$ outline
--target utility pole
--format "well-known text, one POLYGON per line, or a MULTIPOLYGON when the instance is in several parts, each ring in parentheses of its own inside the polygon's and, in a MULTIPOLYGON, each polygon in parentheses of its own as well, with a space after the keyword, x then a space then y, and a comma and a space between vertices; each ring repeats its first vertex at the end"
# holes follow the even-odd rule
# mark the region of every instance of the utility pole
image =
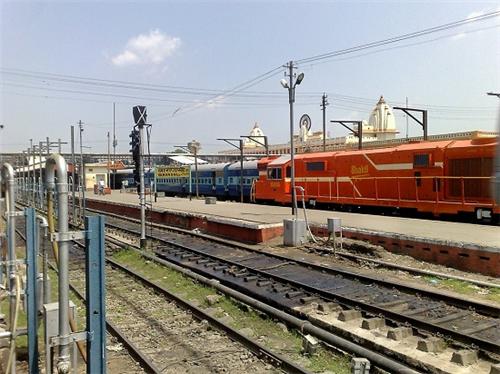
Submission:
POLYGON ((75 170, 76 166, 75 153, 75 146, 74 129, 74 125, 71 125, 71 149, 72 171, 72 219, 74 223, 76 219, 76 214, 75 201, 76 203, 75 194, 75 170))
POLYGON ((330 105, 329 104, 327 100, 327 96, 325 92, 322 97, 322 103, 321 105, 322 109, 323 129, 323 152, 326 152, 326 106, 330 105))
POLYGON ((112 183, 113 188, 116 188, 116 150, 117 142, 116 138, 115 113, 115 104, 113 101, 113 166, 114 164, 113 173, 113 185, 112 183))
POLYGON ((81 212, 81 220, 83 221, 85 214, 86 203, 85 202, 85 194, 86 184, 85 171, 83 155, 82 132, 83 134, 83 122, 79 119, 78 126, 79 124, 80 154, 80 173, 82 195, 81 212))
MULTIPOLYGON (((405 114, 406 122, 406 137, 407 141, 409 137, 409 125, 408 116, 409 115, 405 114)), ((406 95, 406 108, 408 108, 408 98, 406 95)))
POLYGON ((109 189, 110 187, 110 149, 110 133, 108 130, 107 135, 107 141, 108 145, 107 149, 108 151, 107 168, 107 185, 109 189))

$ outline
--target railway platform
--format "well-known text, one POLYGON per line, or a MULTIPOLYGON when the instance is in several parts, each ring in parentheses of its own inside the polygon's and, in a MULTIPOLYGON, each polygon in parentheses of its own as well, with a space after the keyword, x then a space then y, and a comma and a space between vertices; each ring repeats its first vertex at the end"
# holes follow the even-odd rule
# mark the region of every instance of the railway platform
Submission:
MULTIPOLYGON (((365 240, 375 244, 381 245, 389 251, 406 254, 419 259, 460 269, 496 276, 500 276, 500 228, 496 226, 376 215, 313 209, 307 209, 307 215, 312 231, 319 236, 327 235, 326 223, 328 218, 341 217, 344 237, 365 240)), ((170 197, 160 197, 155 203, 153 199, 146 199, 152 208, 148 213, 148 219, 156 223, 178 226, 187 229, 198 229, 203 232, 239 241, 255 244, 268 241, 283 234, 283 219, 292 218, 290 207, 273 206, 219 201, 215 204, 205 204, 204 199, 193 199, 170 197)), ((87 207, 134 218, 139 218, 138 198, 136 194, 113 191, 111 195, 99 196, 90 196, 87 200, 87 207)), ((298 216, 303 219, 303 210, 299 208, 298 216)))

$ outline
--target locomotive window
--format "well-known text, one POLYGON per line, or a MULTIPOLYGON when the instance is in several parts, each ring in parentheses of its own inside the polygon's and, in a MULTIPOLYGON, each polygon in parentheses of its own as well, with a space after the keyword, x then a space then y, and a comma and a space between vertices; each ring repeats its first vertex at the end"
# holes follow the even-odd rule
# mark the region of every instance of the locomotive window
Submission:
POLYGON ((269 168, 268 171, 268 179, 281 179, 282 177, 282 173, 281 168, 269 168))
POLYGON ((429 165, 429 154, 416 154, 415 156, 414 154, 413 166, 416 167, 428 167, 429 165))
POLYGON ((287 166, 286 169, 286 176, 287 178, 291 178, 291 166, 287 166))
POLYGON ((309 171, 324 171, 325 169, 325 163, 324 161, 320 161, 318 162, 307 162, 306 165, 306 170, 309 171))

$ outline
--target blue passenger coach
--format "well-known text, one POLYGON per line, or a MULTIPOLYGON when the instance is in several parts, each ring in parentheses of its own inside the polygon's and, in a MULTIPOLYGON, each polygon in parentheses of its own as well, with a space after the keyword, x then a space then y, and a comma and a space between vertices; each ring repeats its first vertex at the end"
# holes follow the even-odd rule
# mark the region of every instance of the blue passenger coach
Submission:
MULTIPOLYGON (((227 182, 228 198, 236 200, 240 200, 240 185, 241 171, 240 161, 233 163, 227 167, 227 182)), ((250 195, 253 183, 257 180, 259 176, 257 166, 257 161, 243 161, 243 194, 244 200, 250 200, 250 195)))
MULTIPOLYGON (((209 196, 216 196, 222 198, 224 198, 226 194, 226 188, 225 177, 226 167, 230 164, 226 163, 218 163, 216 164, 204 164, 198 166, 198 187, 200 195, 209 196)), ((196 184, 194 166, 191 166, 191 176, 193 188, 193 192, 195 192, 196 184)))
POLYGON ((155 166, 155 174, 156 192, 163 192, 167 195, 185 195, 190 194, 192 190, 190 166, 155 166))
MULTIPOLYGON (((183 196, 196 193, 196 184, 198 184, 198 193, 202 196, 215 196, 221 200, 229 199, 236 200, 240 200, 240 162, 228 163, 204 164, 198 166, 198 176, 196 181, 196 174, 194 165, 188 166, 157 166, 155 169, 156 191, 163 192, 167 195, 172 196, 176 195, 183 196)), ((245 200, 249 200, 253 183, 258 178, 257 161, 245 161, 243 164, 243 194, 245 200)))

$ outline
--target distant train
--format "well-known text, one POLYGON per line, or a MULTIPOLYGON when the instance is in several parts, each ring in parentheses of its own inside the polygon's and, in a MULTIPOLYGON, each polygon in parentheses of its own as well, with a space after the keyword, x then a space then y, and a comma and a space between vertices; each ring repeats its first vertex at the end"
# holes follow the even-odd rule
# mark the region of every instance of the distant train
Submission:
MULTIPOLYGON (((435 215, 473 215, 479 221, 499 221, 500 207, 492 195, 491 185, 494 178, 494 159, 498 138, 479 138, 477 139, 411 143, 389 148, 364 150, 298 154, 295 159, 295 177, 298 200, 304 199, 309 205, 319 205, 340 209, 365 208, 397 211, 410 210, 435 215)), ((280 155, 243 163, 243 195, 246 202, 291 204, 291 171, 289 155, 280 155)), ((240 162, 232 163, 206 164, 198 166, 198 194, 205 196, 215 196, 221 199, 240 200, 240 162)), ((194 166, 176 167, 167 166, 156 168, 156 191, 171 195, 187 195, 196 193, 196 186, 194 166)))
MULTIPOLYGON (((240 182, 241 176, 241 166, 239 161, 234 163, 202 164, 198 166, 198 183, 196 183, 196 175, 194 166, 177 167, 167 166, 161 166, 156 169, 156 192, 163 192, 167 195, 191 195, 196 194, 196 188, 198 188, 198 194, 205 196, 215 196, 221 199, 227 199, 236 200, 240 199, 241 193, 241 186, 240 182)), ((243 196, 245 201, 248 201, 251 195, 252 187, 258 178, 257 161, 243 161, 243 196)))

